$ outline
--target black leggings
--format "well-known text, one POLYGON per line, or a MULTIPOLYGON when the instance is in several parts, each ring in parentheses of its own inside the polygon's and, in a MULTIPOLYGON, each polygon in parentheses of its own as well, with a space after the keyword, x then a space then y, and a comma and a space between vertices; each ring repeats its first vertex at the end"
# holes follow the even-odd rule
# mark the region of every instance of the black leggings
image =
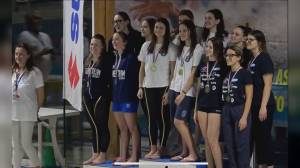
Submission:
POLYGON ((259 114, 260 106, 252 106, 252 124, 253 122, 252 129, 251 145, 250 149, 251 149, 250 153, 252 156, 252 151, 255 146, 255 151, 257 162, 257 164, 262 164, 273 165, 274 163, 273 143, 272 140, 271 133, 273 121, 273 114, 275 110, 275 106, 267 106, 267 119, 262 122, 259 119, 259 114))
POLYGON ((90 97, 85 97, 84 95, 83 100, 84 111, 91 126, 92 130, 92 137, 93 149, 94 153, 107 152, 110 140, 110 134, 108 126, 109 114, 110 101, 107 97, 103 96, 100 96, 96 98, 91 99, 90 97))
POLYGON ((167 87, 163 87, 161 88, 144 88, 144 93, 147 112, 148 125, 148 129, 150 142, 151 145, 157 145, 158 128, 159 130, 159 138, 160 146, 165 148, 170 129, 170 115, 168 111, 167 113, 167 106, 163 106, 162 103, 162 98, 167 89, 167 87))

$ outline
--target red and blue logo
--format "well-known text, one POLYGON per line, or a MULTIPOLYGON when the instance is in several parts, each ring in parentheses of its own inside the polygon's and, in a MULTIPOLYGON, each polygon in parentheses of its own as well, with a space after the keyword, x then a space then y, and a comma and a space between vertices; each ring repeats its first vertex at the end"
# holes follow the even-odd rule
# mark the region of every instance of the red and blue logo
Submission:
MULTIPOLYGON (((71 32, 70 30, 71 35, 71 39, 73 43, 77 44, 79 36, 79 28, 80 30, 79 23, 79 17, 78 13, 80 6, 80 0, 72 0, 72 12, 73 10, 71 17, 71 32)), ((73 57, 72 52, 71 50, 68 66, 69 80, 72 89, 76 88, 77 85, 79 81, 79 77, 78 66, 76 61, 76 57, 75 53, 73 57)))

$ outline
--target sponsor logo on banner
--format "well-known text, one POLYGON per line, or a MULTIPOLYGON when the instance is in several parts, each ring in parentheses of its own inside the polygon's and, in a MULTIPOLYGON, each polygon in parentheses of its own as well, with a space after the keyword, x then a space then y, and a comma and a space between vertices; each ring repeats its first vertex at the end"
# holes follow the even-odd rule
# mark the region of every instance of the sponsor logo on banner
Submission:
POLYGON ((82 102, 82 85, 83 63, 83 28, 82 30, 83 24, 83 8, 84 0, 69 0, 64 2, 64 60, 64 87, 63 96, 72 106, 78 110, 82 109, 82 105, 81 100, 82 102))

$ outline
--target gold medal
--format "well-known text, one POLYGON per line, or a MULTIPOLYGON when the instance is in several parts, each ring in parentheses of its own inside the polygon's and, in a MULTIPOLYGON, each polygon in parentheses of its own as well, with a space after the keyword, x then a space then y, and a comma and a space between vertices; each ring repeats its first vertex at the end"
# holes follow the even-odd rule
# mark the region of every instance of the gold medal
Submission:
POLYGON ((151 70, 152 72, 156 72, 157 68, 158 67, 154 64, 151 65, 151 70))
POLYGON ((209 93, 210 92, 210 88, 208 84, 207 85, 206 84, 204 89, 205 93, 209 93))
POLYGON ((178 72, 178 73, 180 76, 183 75, 183 68, 180 68, 178 72))

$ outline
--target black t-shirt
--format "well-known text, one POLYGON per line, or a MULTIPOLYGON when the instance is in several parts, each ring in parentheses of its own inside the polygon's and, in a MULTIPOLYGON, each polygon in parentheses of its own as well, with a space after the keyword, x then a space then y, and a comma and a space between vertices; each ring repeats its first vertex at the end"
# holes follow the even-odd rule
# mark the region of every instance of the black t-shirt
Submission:
POLYGON ((243 57, 242 55, 243 59, 243 62, 241 64, 242 67, 246 69, 247 69, 249 61, 251 60, 252 56, 252 55, 251 51, 246 48, 243 48, 243 57))
MULTIPOLYGON (((270 57, 267 53, 261 52, 253 62, 254 56, 250 61, 248 67, 248 69, 252 75, 253 85, 254 89, 253 92, 253 96, 252 105, 259 106, 261 105, 262 98, 264 85, 263 76, 263 75, 268 74, 273 74, 274 72, 273 63, 270 57)), ((273 92, 271 91, 270 97, 267 105, 274 105, 275 103, 273 92)))
POLYGON ((230 72, 224 80, 223 82, 222 93, 222 100, 226 103, 224 104, 237 105, 244 104, 246 99, 245 91, 245 86, 251 84, 252 84, 252 78, 250 72, 246 69, 242 68, 238 71, 234 72, 230 72), (228 81, 229 83, 229 88, 228 85, 228 81))
POLYGON ((226 71, 225 67, 220 64, 215 61, 209 61, 208 64, 208 75, 211 72, 209 83, 208 81, 207 74, 207 64, 202 61, 201 61, 196 70, 195 76, 200 78, 201 83, 200 84, 200 89, 198 97, 198 107, 215 108, 221 108, 223 104, 221 99, 222 93, 222 83, 226 73, 226 71), (208 84, 209 88, 209 92, 207 94, 205 91, 205 86, 208 84))
POLYGON ((96 98, 100 96, 106 96, 111 97, 112 87, 112 75, 111 77, 112 71, 112 59, 106 55, 105 55, 103 59, 97 64, 94 64, 92 61, 88 67, 87 65, 84 69, 83 82, 83 92, 84 96, 92 98, 96 98))

